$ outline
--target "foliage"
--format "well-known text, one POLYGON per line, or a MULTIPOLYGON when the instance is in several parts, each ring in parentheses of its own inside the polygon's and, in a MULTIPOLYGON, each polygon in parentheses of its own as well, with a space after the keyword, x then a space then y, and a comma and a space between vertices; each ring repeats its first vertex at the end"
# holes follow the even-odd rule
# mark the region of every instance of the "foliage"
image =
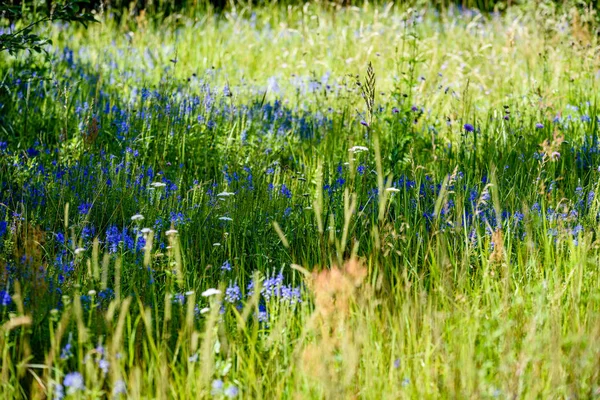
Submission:
MULTIPOLYGON (((31 50, 38 53, 44 50, 45 46, 51 44, 51 40, 39 35, 35 30, 38 26, 48 22, 56 21, 80 23, 86 27, 89 22, 96 22, 94 15, 90 12, 80 7, 89 3, 89 0, 67 0, 66 2, 53 4, 49 10, 33 13, 33 22, 24 22, 24 26, 11 28, 0 34, 0 53, 6 51, 12 55, 24 50, 31 50)), ((32 11, 32 5, 26 2, 22 4, 14 5, 8 2, 4 2, 0 4, 0 18, 10 21, 24 21, 32 11)))

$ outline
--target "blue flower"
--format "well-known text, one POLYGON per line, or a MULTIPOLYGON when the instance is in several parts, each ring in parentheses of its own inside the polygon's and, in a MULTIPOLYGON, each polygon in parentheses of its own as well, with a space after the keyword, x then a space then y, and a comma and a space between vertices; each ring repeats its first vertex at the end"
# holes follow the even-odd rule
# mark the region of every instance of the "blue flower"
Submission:
POLYGON ((230 385, 224 392, 225 396, 229 398, 234 398, 238 396, 239 392, 239 391, 236 386, 232 385, 230 385))
POLYGON ((283 195, 287 198, 291 198, 292 196, 292 194, 288 187, 284 184, 282 184, 280 191, 282 195, 283 195))
POLYGON ((63 382, 63 385, 68 388, 67 393, 71 394, 81 390, 85 390, 85 385, 83 377, 79 372, 73 372, 66 375, 63 382))
POLYGON ((222 264, 221 269, 223 271, 231 271, 232 267, 231 268, 231 263, 227 260, 222 264))
POLYGON ((241 291, 238 285, 237 284, 233 284, 226 289, 225 294, 225 300, 230 303, 234 303, 240 300, 241 298, 241 291))
POLYGON ((466 123, 463 127, 466 132, 473 132, 475 128, 474 127, 472 124, 466 123))
POLYGON ((12 299, 10 295, 7 291, 3 290, 1 291, 0 292, 0 305, 4 306, 4 307, 8 306, 12 303, 12 299))

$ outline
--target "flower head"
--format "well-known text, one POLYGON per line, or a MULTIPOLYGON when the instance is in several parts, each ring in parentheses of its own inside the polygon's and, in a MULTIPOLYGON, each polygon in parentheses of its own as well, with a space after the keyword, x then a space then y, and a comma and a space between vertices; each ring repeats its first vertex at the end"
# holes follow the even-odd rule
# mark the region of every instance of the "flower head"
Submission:
POLYGON ((72 372, 67 374, 64 379, 63 384, 67 389, 67 394, 71 394, 81 390, 85 390, 85 385, 83 377, 79 372, 72 372))

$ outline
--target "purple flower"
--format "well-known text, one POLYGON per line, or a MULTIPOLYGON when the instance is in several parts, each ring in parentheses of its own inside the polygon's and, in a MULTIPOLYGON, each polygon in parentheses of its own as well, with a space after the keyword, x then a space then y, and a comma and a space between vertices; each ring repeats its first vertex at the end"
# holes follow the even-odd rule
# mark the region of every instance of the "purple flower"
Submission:
POLYGON ((473 132, 474 130, 474 126, 472 124, 466 123, 463 127, 465 131, 469 132, 473 132))
POLYGON ((366 127, 369 127, 369 125, 365 120, 361 120, 360 123, 362 125, 366 127))
POLYGON ((544 127, 545 126, 541 123, 536 123, 535 127, 538 129, 543 129, 544 127))

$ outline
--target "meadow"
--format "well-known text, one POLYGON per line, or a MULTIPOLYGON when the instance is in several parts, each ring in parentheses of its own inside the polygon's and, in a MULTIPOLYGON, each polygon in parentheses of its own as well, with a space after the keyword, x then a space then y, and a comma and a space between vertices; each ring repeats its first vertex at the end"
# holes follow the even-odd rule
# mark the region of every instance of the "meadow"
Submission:
MULTIPOLYGON (((52 40, 41 54, 0 55, 0 399, 238 398, 243 399, 467 399, 600 398, 600 194, 599 114, 600 48, 596 10, 575 4, 539 1, 488 13, 461 7, 437 8, 429 5, 379 4, 345 7, 324 3, 257 7, 236 5, 218 14, 204 7, 157 17, 140 12, 117 17, 107 8, 88 27, 54 22, 38 28, 52 40)), ((2 32, 15 31, 23 22, 3 23, 2 32)))

